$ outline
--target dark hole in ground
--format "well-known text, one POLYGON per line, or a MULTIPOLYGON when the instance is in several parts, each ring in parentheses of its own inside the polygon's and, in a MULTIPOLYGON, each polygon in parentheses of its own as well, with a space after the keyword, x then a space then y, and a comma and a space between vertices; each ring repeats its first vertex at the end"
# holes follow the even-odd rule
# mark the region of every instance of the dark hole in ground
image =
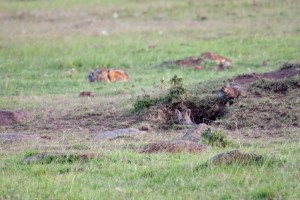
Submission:
MULTIPOLYGON (((184 102, 176 108, 183 111, 186 107, 187 108, 191 110, 191 120, 195 123, 199 124, 200 123, 204 123, 209 124, 223 116, 226 111, 226 106, 227 102, 229 102, 228 100, 222 100, 220 99, 216 96, 207 96, 203 98, 193 98, 184 102)), ((229 103, 233 103, 233 101, 229 101, 231 102, 229 103)))

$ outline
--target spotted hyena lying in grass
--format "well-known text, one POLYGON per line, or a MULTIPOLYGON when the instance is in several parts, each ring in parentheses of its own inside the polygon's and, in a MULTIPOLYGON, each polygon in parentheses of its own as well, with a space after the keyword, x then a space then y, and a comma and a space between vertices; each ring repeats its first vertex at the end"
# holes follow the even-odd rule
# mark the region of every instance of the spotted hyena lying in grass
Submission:
POLYGON ((125 82, 129 80, 129 76, 128 75, 125 71, 117 69, 109 69, 105 66, 102 70, 98 69, 94 70, 91 70, 88 76, 89 81, 92 82, 125 82))

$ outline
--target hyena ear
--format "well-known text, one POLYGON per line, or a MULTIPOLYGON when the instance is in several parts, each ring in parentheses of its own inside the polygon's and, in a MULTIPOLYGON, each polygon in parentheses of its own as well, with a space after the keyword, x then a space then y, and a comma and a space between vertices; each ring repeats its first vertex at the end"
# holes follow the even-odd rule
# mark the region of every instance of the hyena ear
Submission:
POLYGON ((183 118, 182 114, 179 110, 175 109, 175 112, 177 116, 177 120, 181 123, 181 122, 183 119, 183 118))
POLYGON ((91 75, 94 75, 95 73, 95 71, 91 69, 90 72, 91 75))
POLYGON ((175 109, 175 112, 178 118, 182 118, 182 116, 181 112, 177 109, 175 109))
POLYGON ((186 116, 190 118, 191 112, 190 108, 189 110, 188 108, 185 113, 185 117, 186 116))

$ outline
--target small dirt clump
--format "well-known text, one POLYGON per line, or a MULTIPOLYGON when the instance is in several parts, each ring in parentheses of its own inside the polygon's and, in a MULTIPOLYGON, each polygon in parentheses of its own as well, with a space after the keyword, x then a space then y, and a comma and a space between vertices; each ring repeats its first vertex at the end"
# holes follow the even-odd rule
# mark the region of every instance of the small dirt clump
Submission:
POLYGON ((82 91, 84 92, 80 92, 79 97, 93 97, 97 96, 96 92, 86 91, 82 91))

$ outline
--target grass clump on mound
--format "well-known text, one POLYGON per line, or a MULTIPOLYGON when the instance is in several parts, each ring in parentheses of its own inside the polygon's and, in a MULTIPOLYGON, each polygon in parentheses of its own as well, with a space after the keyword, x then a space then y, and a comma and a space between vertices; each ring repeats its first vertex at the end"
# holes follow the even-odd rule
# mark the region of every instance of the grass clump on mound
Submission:
POLYGON ((177 77, 177 75, 175 75, 170 81, 171 85, 166 96, 156 98, 152 98, 148 95, 146 94, 142 96, 137 97, 136 101, 135 101, 133 106, 135 111, 137 112, 155 105, 161 103, 163 103, 171 106, 176 104, 182 101, 182 97, 186 92, 185 88, 183 86, 182 82, 182 78, 177 77))

